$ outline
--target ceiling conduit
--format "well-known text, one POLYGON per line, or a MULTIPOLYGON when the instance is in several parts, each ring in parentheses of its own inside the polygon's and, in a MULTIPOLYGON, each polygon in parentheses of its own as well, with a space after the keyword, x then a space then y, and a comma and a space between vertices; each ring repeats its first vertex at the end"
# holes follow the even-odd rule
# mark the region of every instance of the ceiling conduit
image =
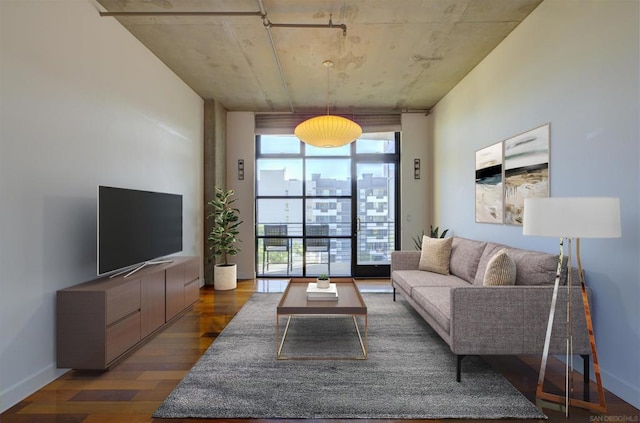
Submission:
POLYGON ((347 33, 347 28, 345 24, 333 24, 330 14, 329 24, 301 24, 273 23, 268 19, 266 10, 262 0, 257 0, 260 11, 228 12, 207 12, 203 11, 195 12, 173 12, 159 12, 155 11, 133 12, 128 11, 110 12, 99 12, 101 17, 122 17, 126 16, 130 17, 141 16, 226 16, 230 17, 247 16, 256 16, 260 17, 267 32, 272 50, 278 69, 283 86, 287 96, 291 111, 295 115, 295 110, 292 99, 273 37, 271 32, 271 28, 312 28, 341 29, 345 37, 347 33))
POLYGON ((295 109, 281 63, 273 37, 271 32, 271 28, 315 28, 338 29, 342 29, 343 33, 343 36, 346 36, 347 28, 345 24, 334 25, 330 14, 329 24, 300 24, 272 23, 268 18, 266 8, 264 7, 263 0, 257 0, 260 11, 263 24, 267 32, 274 57, 277 64, 281 80, 289 101, 291 113, 296 114, 295 109))
POLYGON ((288 86, 281 63, 275 44, 271 30, 271 24, 268 19, 266 10, 264 7, 262 0, 257 0, 260 9, 262 21, 265 28, 267 32, 271 47, 274 58, 276 62, 281 80, 282 83, 287 96, 291 111, 291 113, 295 113, 295 109, 293 103, 292 97, 290 92, 288 86))
POLYGON ((102 17, 137 16, 258 16, 262 16, 261 12, 205 12, 201 11, 197 12, 159 12, 151 11, 139 12, 122 11, 118 12, 99 12, 100 16, 102 17))

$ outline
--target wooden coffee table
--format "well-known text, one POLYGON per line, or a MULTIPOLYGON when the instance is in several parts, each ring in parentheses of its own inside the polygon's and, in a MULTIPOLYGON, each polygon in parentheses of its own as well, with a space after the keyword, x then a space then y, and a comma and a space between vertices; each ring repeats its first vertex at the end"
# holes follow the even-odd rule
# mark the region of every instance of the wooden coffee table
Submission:
POLYGON ((309 282, 314 282, 315 279, 290 280, 288 285, 277 307, 276 314, 276 356, 278 360, 287 359, 353 359, 362 360, 367 359, 368 337, 368 324, 367 307, 354 280, 349 278, 341 279, 332 278, 330 283, 336 283, 338 291, 338 301, 307 301, 306 289, 309 282), (348 315, 352 316, 362 352, 362 354, 354 357, 334 357, 320 356, 306 357, 284 356, 281 353, 293 315, 316 315, 320 317, 332 315, 348 315), (279 321, 281 316, 289 316, 281 340, 279 332, 279 321), (364 319, 364 340, 357 319, 358 315, 364 319))

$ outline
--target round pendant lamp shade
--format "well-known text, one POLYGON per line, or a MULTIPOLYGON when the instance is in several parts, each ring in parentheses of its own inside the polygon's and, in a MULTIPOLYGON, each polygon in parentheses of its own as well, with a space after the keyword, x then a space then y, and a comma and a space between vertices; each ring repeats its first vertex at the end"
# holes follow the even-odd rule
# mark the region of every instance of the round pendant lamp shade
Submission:
POLYGON ((351 143, 360 137, 362 133, 362 128, 356 123, 344 117, 333 115, 322 115, 304 121, 295 128, 294 133, 301 141, 314 146, 326 148, 339 147, 351 143))

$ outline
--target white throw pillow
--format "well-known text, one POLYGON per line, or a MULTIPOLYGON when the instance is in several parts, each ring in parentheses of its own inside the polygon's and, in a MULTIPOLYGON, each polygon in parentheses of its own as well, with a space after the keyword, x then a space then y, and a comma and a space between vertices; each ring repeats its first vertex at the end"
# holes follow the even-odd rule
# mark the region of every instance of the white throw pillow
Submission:
POLYGON ((487 265, 483 281, 483 286, 500 286, 515 285, 516 277, 516 265, 513 259, 509 255, 506 249, 501 249, 490 259, 487 265))
POLYGON ((425 235, 422 240, 421 255, 418 269, 446 275, 450 274, 449 267, 453 238, 431 238, 425 235))

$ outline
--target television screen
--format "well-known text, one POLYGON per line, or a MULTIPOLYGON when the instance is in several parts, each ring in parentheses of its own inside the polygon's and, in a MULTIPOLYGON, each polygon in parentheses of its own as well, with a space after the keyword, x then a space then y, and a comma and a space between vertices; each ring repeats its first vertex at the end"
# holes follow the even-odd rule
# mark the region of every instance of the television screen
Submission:
POLYGON ((98 186, 98 271, 99 275, 126 268, 171 254, 182 251, 182 195, 103 186, 98 186))

